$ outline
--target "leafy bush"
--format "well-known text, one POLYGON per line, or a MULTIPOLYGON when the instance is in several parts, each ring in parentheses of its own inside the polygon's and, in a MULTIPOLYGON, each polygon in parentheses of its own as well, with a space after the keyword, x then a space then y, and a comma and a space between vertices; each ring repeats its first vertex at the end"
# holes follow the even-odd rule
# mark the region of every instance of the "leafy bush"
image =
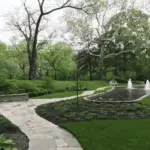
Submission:
POLYGON ((29 97, 33 97, 45 95, 54 93, 53 92, 53 91, 46 89, 40 89, 37 91, 27 93, 29 94, 29 97))
POLYGON ((132 71, 127 71, 126 70, 125 75, 127 79, 130 78, 135 79, 136 77, 136 72, 132 71))
POLYGON ((0 136, 0 149, 7 150, 17 150, 15 147, 15 145, 12 140, 7 140, 2 136, 0 136))
POLYGON ((45 77, 44 79, 43 86, 44 88, 49 89, 54 89, 55 87, 54 88, 54 83, 53 79, 49 77, 45 77))
POLYGON ((122 78, 118 77, 116 77, 116 81, 119 83, 127 83, 127 79, 122 78))
POLYGON ((79 81, 79 85, 78 83, 79 87, 79 90, 87 90, 87 82, 85 81, 79 81))
POLYGON ((107 72, 106 75, 106 80, 108 81, 115 80, 115 77, 113 73, 111 72, 107 72))

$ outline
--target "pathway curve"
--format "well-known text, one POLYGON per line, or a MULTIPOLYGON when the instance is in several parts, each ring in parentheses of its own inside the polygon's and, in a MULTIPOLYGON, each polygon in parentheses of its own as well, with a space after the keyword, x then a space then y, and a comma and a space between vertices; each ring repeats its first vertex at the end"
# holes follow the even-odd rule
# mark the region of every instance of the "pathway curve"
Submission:
MULTIPOLYGON (((16 125, 28 136, 29 140, 29 150, 82 150, 82 149, 80 145, 76 139, 68 132, 62 129, 56 125, 42 118, 35 113, 35 108, 40 105, 48 103, 66 100, 71 99, 76 97, 77 96, 73 96, 71 97, 50 99, 48 99, 42 100, 44 99, 34 100, 31 99, 27 102, 21 102, 1 103, 0 106, 0 114, 1 114, 7 118, 14 124, 16 125)), ((86 96, 90 95, 94 93, 94 91, 87 91, 80 95, 81 96, 86 96)))

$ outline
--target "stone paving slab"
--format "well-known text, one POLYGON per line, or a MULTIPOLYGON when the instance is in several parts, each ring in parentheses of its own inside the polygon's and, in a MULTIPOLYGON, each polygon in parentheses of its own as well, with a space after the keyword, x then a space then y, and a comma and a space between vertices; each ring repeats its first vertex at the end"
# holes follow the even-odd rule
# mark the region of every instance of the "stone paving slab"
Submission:
MULTIPOLYGON (((71 99, 76 97, 77 96, 73 96, 71 97, 64 98, 46 99, 32 100, 32 99, 26 102, 21 102, 1 103, 0 106, 0 114, 1 114, 7 118, 14 124, 18 126, 21 130, 23 132, 28 136, 29 140, 29 150, 82 150, 81 146, 80 145, 76 139, 68 132, 54 124, 37 115, 35 111, 35 108, 40 105, 55 102, 71 99)), ((94 93, 94 91, 87 91, 80 95, 81 96, 86 96, 90 95, 94 93)))

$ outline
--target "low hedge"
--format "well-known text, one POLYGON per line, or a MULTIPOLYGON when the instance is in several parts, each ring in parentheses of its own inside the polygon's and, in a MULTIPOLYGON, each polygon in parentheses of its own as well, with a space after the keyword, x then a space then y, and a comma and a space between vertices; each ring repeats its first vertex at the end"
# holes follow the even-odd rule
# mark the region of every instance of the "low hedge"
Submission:
MULTIPOLYGON (((76 86, 75 82, 67 82, 69 81, 63 82, 56 81, 45 79, 47 80, 28 81, 30 80, 5 80, 1 81, 0 79, 0 93, 1 95, 6 94, 11 94, 28 93, 29 95, 29 97, 33 97, 40 96, 48 94, 56 93, 61 92, 70 91, 74 91, 76 90, 76 86)), ((80 83, 79 91, 87 90, 86 89, 83 85, 82 87, 82 83, 80 83)))

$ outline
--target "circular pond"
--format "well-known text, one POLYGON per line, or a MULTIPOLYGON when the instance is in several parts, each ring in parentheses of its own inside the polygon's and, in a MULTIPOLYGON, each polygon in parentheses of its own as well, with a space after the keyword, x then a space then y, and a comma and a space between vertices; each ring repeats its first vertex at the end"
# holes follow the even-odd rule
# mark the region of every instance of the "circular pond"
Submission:
POLYGON ((85 99, 86 100, 94 101, 99 102, 133 102, 137 100, 137 101, 144 97, 148 96, 150 92, 150 91, 147 91, 142 88, 127 89, 127 88, 120 87, 116 87, 115 89, 110 92, 103 94, 99 94, 91 96, 85 99))

